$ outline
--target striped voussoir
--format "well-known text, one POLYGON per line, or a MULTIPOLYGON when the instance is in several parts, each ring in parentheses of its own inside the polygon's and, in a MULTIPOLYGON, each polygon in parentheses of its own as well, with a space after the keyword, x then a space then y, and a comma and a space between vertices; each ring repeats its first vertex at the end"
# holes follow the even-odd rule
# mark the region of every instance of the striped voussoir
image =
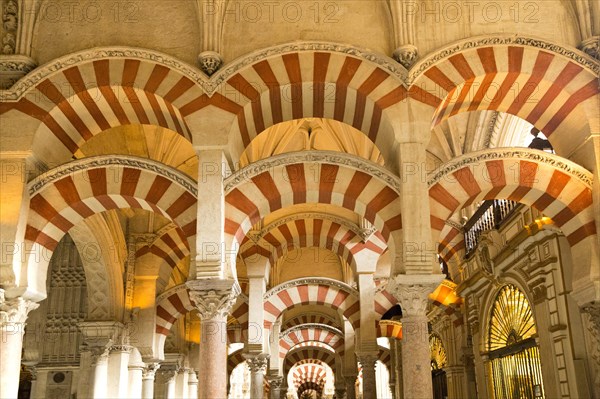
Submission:
POLYGON ((562 230, 571 245, 574 246, 589 236, 596 234, 592 202, 591 175, 587 170, 563 158, 535 150, 511 148, 510 149, 477 151, 455 159, 440 168, 441 172, 430 180, 429 189, 432 229, 438 238, 445 225, 445 221, 455 212, 470 204, 489 199, 507 199, 532 206, 554 221, 562 230))
MULTIPOLYGON (((157 293, 160 294, 168 284, 174 270, 178 264, 190 255, 189 244, 185 235, 181 229, 177 228, 173 228, 159 237, 153 242, 140 248, 136 252, 136 258, 149 257, 155 260, 160 265, 158 269, 157 289, 157 293)), ((140 262, 146 262, 145 259, 140 262)))
POLYGON ((227 362, 227 375, 230 376, 234 369, 240 364, 246 361, 245 357, 243 356, 244 352, 244 348, 238 349, 240 350, 235 351, 228 355, 227 362))
POLYGON ((581 131, 587 122, 584 112, 579 105, 594 98, 600 91, 595 73, 565 57, 531 46, 516 46, 498 45, 495 46, 472 48, 454 54, 433 65, 421 74, 413 84, 413 87, 426 88, 428 95, 420 100, 436 108, 433 122, 434 126, 459 112, 483 110, 495 110, 519 116, 536 126, 548 137, 559 129, 568 133, 581 131))
POLYGON ((464 233, 460 230, 450 225, 445 224, 440 233, 440 239, 438 247, 438 255, 448 264, 453 259, 459 261, 464 257, 465 251, 465 246, 464 233))
POLYGON ((381 346, 379 346, 379 350, 378 354, 379 358, 378 360, 387 367, 388 370, 391 370, 391 363, 390 365, 391 359, 391 353, 389 349, 385 347, 381 346))
MULTIPOLYGON (((314 203, 332 204, 355 212, 369 221, 377 228, 385 242, 389 240, 392 232, 401 229, 400 202, 398 192, 383 180, 353 167, 334 163, 326 159, 316 162, 307 161, 303 162, 283 164, 294 155, 284 154, 254 163, 231 176, 227 181, 241 181, 225 193, 226 209, 225 232, 232 243, 242 243, 246 234, 252 226, 267 215, 279 209, 297 204, 314 203), (264 166, 265 171, 257 174, 252 171, 262 170, 264 166), (275 161, 275 166, 269 166, 275 161)), ((362 164, 363 160, 348 155, 343 157, 362 164)), ((308 153, 297 155, 307 159, 315 154, 308 153)), ((330 156, 324 152, 318 156, 330 156)))
POLYGON ((283 363, 284 367, 284 376, 296 365, 301 364, 305 364, 309 362, 322 362, 332 368, 335 368, 335 358, 336 354, 330 350, 323 347, 311 346, 313 347, 300 347, 292 351, 288 352, 283 363))
POLYGON ((392 307, 398 303, 397 299, 384 288, 380 290, 375 294, 374 303, 374 309, 376 313, 382 316, 392 307))
POLYGON ((52 252, 64 234, 80 221, 94 214, 113 209, 138 208, 159 214, 173 221, 182 231, 186 238, 196 234, 196 196, 189 186, 192 182, 180 172, 151 161, 128 156, 123 162, 112 160, 104 156, 71 162, 42 175, 30 182, 28 186, 31 196, 25 238, 30 245, 38 245, 52 252))
POLYGON ((335 328, 341 329, 340 321, 335 319, 328 315, 321 313, 304 313, 306 314, 299 315, 289 319, 282 324, 281 330, 284 331, 294 327, 299 326, 303 324, 325 324, 335 328))
POLYGON ((380 148, 387 148, 388 142, 379 133, 385 120, 385 110, 407 98, 407 91, 402 81, 374 63, 345 54, 318 51, 292 53, 270 57, 249 65, 227 79, 227 92, 235 94, 237 110, 237 128, 239 132, 238 150, 241 154, 256 135, 273 125, 289 120, 307 117, 329 118, 346 123, 365 133, 380 148))
POLYGON ((180 316, 195 309, 194 304, 190 301, 189 291, 186 286, 183 284, 172 288, 162 294, 157 298, 156 313, 156 325, 155 332, 158 334, 166 337, 169 333, 172 326, 180 316))
POLYGON ((293 371, 292 376, 293 383, 296 388, 300 387, 303 383, 311 382, 316 384, 320 386, 324 385, 326 376, 326 369, 323 365, 314 363, 306 363, 298 365, 293 371))
POLYGON ((335 253, 350 265, 354 265, 354 255, 361 251, 371 251, 381 255, 387 248, 387 244, 379 232, 372 235, 371 239, 365 242, 351 229, 333 221, 314 218, 316 219, 298 219, 276 227, 272 229, 259 240, 256 244, 252 243, 242 246, 241 254, 243 258, 260 254, 269 258, 271 265, 275 265, 278 259, 294 249, 310 247, 326 248, 335 253))
POLYGON ((400 321, 388 320, 380 320, 376 321, 377 331, 377 337, 384 337, 398 339, 402 339, 402 324, 400 321))
POLYGON ((307 305, 321 305, 338 311, 346 317, 353 326, 355 330, 359 328, 360 318, 360 310, 359 297, 357 292, 348 286, 328 279, 315 279, 311 282, 303 282, 301 278, 300 280, 293 280, 282 285, 275 287, 267 292, 264 297, 265 327, 270 328, 277 319, 284 311, 298 306, 307 305))
POLYGON ((0 113, 15 109, 40 121, 37 140, 52 143, 52 151, 67 155, 74 154, 81 145, 99 133, 117 126, 133 124, 156 125, 172 130, 191 141, 191 135, 185 119, 192 108, 189 103, 202 94, 202 89, 191 80, 174 69, 146 60, 119 58, 104 58, 82 62, 73 66, 64 67, 47 76, 17 102, 5 104, 0 113))
POLYGON ((283 332, 279 341, 279 346, 280 350, 279 355, 282 360, 291 349, 302 343, 311 342, 320 342, 329 346, 335 351, 343 350, 344 341, 343 336, 340 332, 328 327, 327 325, 319 326, 312 325, 304 327, 300 326, 283 332))

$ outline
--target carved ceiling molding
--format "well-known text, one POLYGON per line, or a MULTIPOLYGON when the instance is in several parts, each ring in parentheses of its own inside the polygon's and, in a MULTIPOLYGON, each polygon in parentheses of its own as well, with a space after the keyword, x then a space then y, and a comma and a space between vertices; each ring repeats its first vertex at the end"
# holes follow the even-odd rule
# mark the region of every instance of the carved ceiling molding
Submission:
POLYGON ((571 60, 596 75, 600 75, 600 62, 591 57, 590 55, 580 50, 566 47, 537 38, 519 36, 517 35, 504 34, 500 35, 481 36, 459 41, 443 48, 424 57, 413 66, 410 71, 408 77, 407 82, 410 86, 426 70, 438 63, 459 52, 476 48, 502 45, 507 45, 529 47, 533 47, 560 55, 571 60))
POLYGON ((292 333, 308 329, 318 329, 333 333, 337 336, 341 337, 343 340, 343 335, 342 331, 336 328, 326 324, 316 323, 307 323, 292 327, 280 333, 279 338, 284 340, 286 336, 292 333))
POLYGON ((428 175, 428 186, 431 187, 450 174, 466 166, 477 164, 492 160, 498 160, 515 159, 532 161, 539 164, 544 164, 555 168, 584 183, 590 189, 592 189, 593 175, 588 170, 573 162, 556 155, 537 150, 522 148, 506 148, 488 149, 466 154, 456 158, 442 165, 437 169, 428 175))
POLYGON ((145 170, 158 174, 183 187, 196 198, 197 196, 197 183, 182 172, 158 162, 143 158, 122 155, 118 157, 110 155, 104 155, 80 159, 55 168, 37 177, 28 184, 28 191, 31 197, 40 191, 47 185, 66 176, 77 172, 99 168, 116 167, 126 167, 145 170))
POLYGON ((225 195, 244 182, 250 181, 255 176, 268 171, 272 171, 276 168, 294 164, 309 163, 329 164, 345 166, 351 168, 364 172, 378 179, 388 186, 392 188, 399 194, 401 187, 401 179, 383 167, 379 165, 356 156, 332 151, 300 151, 276 155, 253 163, 237 171, 226 178, 224 182, 225 195))
POLYGON ((263 300, 267 300, 278 293, 294 287, 305 285, 323 285, 336 288, 346 292, 353 296, 357 301, 359 298, 359 292, 355 289, 346 284, 336 280, 327 278, 300 278, 283 283, 267 291, 263 297, 263 300))

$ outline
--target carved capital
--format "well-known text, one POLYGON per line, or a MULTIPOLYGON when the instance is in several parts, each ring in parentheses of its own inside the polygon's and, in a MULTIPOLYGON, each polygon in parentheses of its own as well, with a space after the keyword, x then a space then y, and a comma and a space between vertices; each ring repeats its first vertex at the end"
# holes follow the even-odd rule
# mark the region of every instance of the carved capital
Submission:
POLYGON ((119 344, 117 345, 111 345, 109 349, 111 353, 114 352, 131 353, 133 349, 133 346, 125 344, 119 344))
POLYGON ((442 274, 430 275, 409 275, 401 274, 392 278, 388 284, 387 291, 396 297, 401 307, 403 316, 426 316, 426 311, 428 303, 428 295, 435 290, 444 278, 442 274))
POLYGON ((38 66, 35 61, 29 57, 22 55, 4 55, 0 61, 0 89, 8 89, 13 86, 16 82, 38 66))
POLYGON ((226 317, 237 298, 240 293, 240 288, 238 284, 235 280, 206 279, 204 280, 191 280, 186 284, 190 290, 189 294, 192 302, 198 310, 201 317, 202 321, 208 321, 226 317))
POLYGON ((418 58, 418 52, 417 47, 413 45, 408 44, 399 47, 394 51, 392 57, 403 66, 408 70, 413 65, 418 58))
POLYGON ((10 324, 19 323, 23 324, 26 320, 29 312, 39 307, 38 303, 18 297, 13 299, 5 299, 4 294, 4 290, 0 290, 0 329, 10 324))
POLYGON ((280 389, 282 385, 283 381, 283 377, 281 376, 269 376, 268 379, 271 389, 280 389))
POLYGON ((600 301, 594 301, 582 306, 582 312, 589 314, 589 319, 590 331, 595 337, 600 344, 600 301))
POLYGON ((357 358, 363 369, 364 370, 374 370, 376 363, 379 358, 377 354, 375 353, 356 353, 357 358))
POLYGON ((252 373, 257 373, 265 371, 269 361, 270 355, 261 353, 262 354, 244 354, 244 357, 252 373))
POLYGON ((600 60, 600 36, 592 36, 582 41, 579 45, 578 48, 595 59, 600 60))
POLYGON ((212 76, 221 66, 223 62, 221 55, 216 52, 212 51, 205 51, 200 53, 198 57, 198 63, 201 70, 208 76, 212 76))
POLYGON ((148 380, 149 379, 154 380, 157 371, 160 367, 160 363, 148 363, 143 367, 142 372, 142 379, 148 380))

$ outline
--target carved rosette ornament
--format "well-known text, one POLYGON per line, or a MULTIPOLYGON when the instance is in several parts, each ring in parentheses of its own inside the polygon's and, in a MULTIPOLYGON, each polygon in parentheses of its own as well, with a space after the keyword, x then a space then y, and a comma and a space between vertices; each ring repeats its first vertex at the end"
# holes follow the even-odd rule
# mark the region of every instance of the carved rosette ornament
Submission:
POLYGON ((212 76, 220 67, 222 65, 223 61, 222 57, 216 52, 212 51, 205 51, 200 53, 198 57, 198 61, 200 69, 208 76, 212 76))
POLYGON ((398 301, 402 309, 403 317, 410 316, 426 316, 426 312, 428 303, 428 295, 435 290, 445 277, 441 274, 429 275, 411 275, 401 274, 392 278, 388 284, 387 291, 391 293, 398 301))
POLYGON ((30 311, 38 308, 40 304, 19 297, 17 298, 7 300, 4 295, 4 290, 0 289, 0 327, 5 328, 9 326, 14 330, 14 324, 22 324, 18 327, 21 332, 24 332, 24 325, 30 311))
POLYGON ((595 59, 600 60, 600 36, 592 36, 582 41, 578 47, 581 50, 595 59))
POLYGON ((266 354, 245 354, 246 361, 252 373, 261 373, 265 371, 269 361, 270 355, 266 354))
POLYGON ((206 279, 204 280, 193 280, 188 282, 187 285, 190 290, 189 295, 192 302, 198 310, 202 321, 206 321, 226 318, 229 312, 241 291, 238 283, 234 280, 206 279))
POLYGON ((408 70, 414 64, 418 57, 418 52, 417 48, 413 45, 408 44, 399 47, 394 51, 392 57, 403 66, 408 70))

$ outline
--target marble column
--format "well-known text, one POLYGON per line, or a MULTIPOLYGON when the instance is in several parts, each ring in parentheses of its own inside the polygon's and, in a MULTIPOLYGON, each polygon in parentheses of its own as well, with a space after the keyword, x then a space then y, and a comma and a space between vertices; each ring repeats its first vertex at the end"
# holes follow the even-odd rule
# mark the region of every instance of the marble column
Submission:
POLYGON ((443 279, 443 275, 416 275, 398 275, 393 278, 388 285, 388 290, 397 298, 402 310, 402 327, 403 331, 402 348, 402 362, 404 398, 412 398, 427 399, 433 397, 431 371, 427 310, 428 296, 439 284, 443 279))
POLYGON ((346 399, 356 399, 356 382, 357 376, 345 376, 344 379, 346 383, 346 399))
POLYGON ((175 399, 176 395, 176 378, 178 374, 177 370, 172 368, 162 369, 162 367, 159 373, 160 375, 160 380, 164 386, 164 399, 175 399))
POLYGON ((275 375, 277 376, 269 376, 270 390, 270 399, 279 399, 281 395, 281 388, 283 381, 283 376, 279 376, 275 375))
POLYGON ((91 349, 92 358, 91 379, 89 389, 90 397, 96 399, 108 398, 108 363, 109 351, 107 347, 95 347, 91 349))
POLYGON ((197 399, 198 393, 198 381, 196 371, 192 369, 188 370, 189 375, 188 378, 188 392, 186 397, 189 399, 197 399))
POLYGON ((127 396, 128 388, 129 384, 128 377, 129 372, 128 368, 129 358, 132 348, 130 345, 114 345, 110 347, 108 361, 108 373, 107 378, 110 382, 107 389, 108 397, 114 397, 123 398, 127 396))
POLYGON ((261 353, 262 354, 245 354, 244 356, 250 369, 251 377, 251 392, 250 399, 262 399, 264 392, 264 377, 267 366, 268 365, 269 355, 261 353))
POLYGON ((188 369, 182 367, 178 372, 176 377, 175 390, 175 397, 179 399, 187 398, 189 389, 188 380, 189 376, 188 369))
POLYGON ((30 311, 37 308, 38 304, 21 298, 9 299, 5 299, 4 294, 4 290, 0 289, 0 374, 2 377, 2 382, 0 385, 0 398, 16 398, 18 393, 23 339, 27 316, 30 311))
POLYGON ((160 363, 149 363, 142 369, 142 399, 154 399, 154 385, 156 373, 160 366, 160 363))
POLYGON ((199 357, 199 364, 208 366, 202 368, 199 373, 198 392, 198 399, 204 399, 227 398, 227 316, 236 299, 240 292, 239 286, 235 280, 208 279, 187 281, 190 292, 190 299, 198 310, 201 321, 201 327, 199 357))
POLYGON ((376 364, 378 357, 377 353, 357 353, 357 357, 360 364, 362 368, 363 391, 363 399, 377 399, 376 380, 376 374, 375 370, 376 364))
POLYGON ((136 398, 142 398, 143 372, 144 368, 144 364, 142 363, 140 364, 130 364, 128 367, 128 380, 127 397, 132 399, 136 398))

